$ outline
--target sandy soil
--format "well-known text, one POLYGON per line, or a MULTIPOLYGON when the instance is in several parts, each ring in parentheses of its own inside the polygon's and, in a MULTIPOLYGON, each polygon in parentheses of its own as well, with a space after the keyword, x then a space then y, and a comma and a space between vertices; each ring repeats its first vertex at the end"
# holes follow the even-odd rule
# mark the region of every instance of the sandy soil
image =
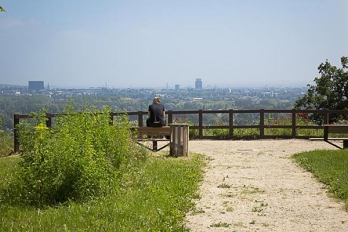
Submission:
POLYGON ((189 151, 206 155, 210 161, 205 171, 204 180, 200 188, 200 198, 196 203, 196 209, 186 215, 187 227, 192 231, 202 232, 207 231, 258 231, 305 232, 314 231, 318 232, 337 231, 348 231, 348 213, 343 210, 343 203, 329 197, 325 186, 314 178, 311 173, 305 171, 296 165, 290 157, 292 154, 317 149, 338 149, 322 141, 292 140, 264 140, 242 141, 199 141, 189 141, 189 151))

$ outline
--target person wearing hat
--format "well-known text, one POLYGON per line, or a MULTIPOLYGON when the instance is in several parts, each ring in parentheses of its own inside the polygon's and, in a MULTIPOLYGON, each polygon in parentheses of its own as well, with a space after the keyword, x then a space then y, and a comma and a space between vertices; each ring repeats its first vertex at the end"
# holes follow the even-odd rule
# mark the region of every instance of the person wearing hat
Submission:
POLYGON ((165 126, 166 123, 165 118, 165 111, 163 103, 162 105, 160 97, 156 96, 153 100, 153 102, 148 108, 148 118, 146 121, 147 128, 148 127, 158 127, 165 126))

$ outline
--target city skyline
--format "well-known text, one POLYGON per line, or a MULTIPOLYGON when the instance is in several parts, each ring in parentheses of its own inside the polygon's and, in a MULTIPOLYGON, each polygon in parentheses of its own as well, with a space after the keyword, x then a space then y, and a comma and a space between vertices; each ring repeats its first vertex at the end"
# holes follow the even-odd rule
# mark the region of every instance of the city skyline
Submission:
POLYGON ((348 2, 343 0, 291 1, 266 0, 261 2, 253 0, 243 1, 213 1, 203 0, 166 2, 154 0, 149 2, 137 1, 118 1, 106 0, 101 2, 76 0, 72 2, 66 0, 38 1, 30 2, 23 0, 2 0, 1 5, 7 12, 0 12, 0 83, 9 84, 25 85, 31 80, 42 80, 54 87, 81 87, 136 88, 148 87, 161 88, 174 88, 178 83, 182 88, 195 86, 195 79, 200 78, 204 81, 202 88, 215 87, 251 87, 274 86, 304 87, 313 83, 314 78, 320 76, 316 67, 327 60, 333 65, 340 66, 340 58, 348 54, 348 2))

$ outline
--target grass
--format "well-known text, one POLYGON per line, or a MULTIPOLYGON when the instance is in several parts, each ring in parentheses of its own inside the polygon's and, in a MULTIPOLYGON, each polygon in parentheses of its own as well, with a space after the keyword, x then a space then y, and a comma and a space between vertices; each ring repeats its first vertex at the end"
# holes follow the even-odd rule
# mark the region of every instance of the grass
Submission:
MULTIPOLYGON (((124 174, 121 183, 122 188, 107 196, 83 203, 72 203, 39 209, 31 207, 22 207, 0 203, 0 231, 186 231, 183 219, 188 210, 193 209, 194 205, 192 199, 198 198, 197 192, 202 176, 201 170, 205 163, 203 156, 195 154, 190 154, 190 158, 167 158, 162 156, 149 158, 143 167, 124 174)), ((16 164, 21 157, 6 157, 0 159, 0 191, 6 188, 6 182, 1 180, 6 179, 8 174, 16 171, 16 164)))
POLYGON ((345 203, 345 208, 348 212, 348 154, 347 150, 315 150, 317 151, 303 152, 305 153, 295 154, 293 157, 297 163, 308 171, 312 172, 317 179, 322 182, 328 186, 330 192, 336 197, 344 201, 345 203))
POLYGON ((8 132, 3 132, 0 127, 0 157, 2 157, 10 155, 13 150, 13 139, 8 132))
MULTIPOLYGON (((120 184, 121 188, 106 197, 101 197, 85 203, 77 203, 69 202, 61 205, 43 208, 35 208, 4 204, 0 197, 0 231, 136 231, 187 231, 183 221, 185 214, 190 210, 194 210, 194 204, 192 200, 199 198, 197 191, 202 178, 201 170, 206 161, 203 156, 196 154, 190 154, 190 158, 167 158, 163 156, 149 157, 145 164, 124 174, 120 184)), ((348 150, 317 150, 293 155, 294 160, 302 167, 311 172, 320 181, 326 184, 333 195, 346 203, 346 208, 348 212, 348 150)), ((6 188, 8 175, 16 171, 17 165, 21 158, 17 156, 0 158, 0 191, 6 188)), ((218 222, 210 225, 210 227, 229 227, 230 223, 218 222)), ((261 211, 267 204, 262 203, 251 210, 257 212, 261 211)), ((258 192, 263 190, 250 188, 245 186, 248 192, 258 192)), ((218 186, 227 189, 227 184, 218 186)), ((198 213, 205 213, 201 209, 198 213)))

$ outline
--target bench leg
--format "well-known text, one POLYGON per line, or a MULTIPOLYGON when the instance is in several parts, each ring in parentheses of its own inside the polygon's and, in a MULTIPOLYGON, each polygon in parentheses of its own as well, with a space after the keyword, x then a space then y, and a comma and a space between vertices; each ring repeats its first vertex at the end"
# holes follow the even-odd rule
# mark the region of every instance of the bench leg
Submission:
POLYGON ((158 148, 157 141, 153 141, 153 151, 157 151, 158 148))
POLYGON ((348 140, 343 140, 343 149, 347 149, 348 147, 348 140))

